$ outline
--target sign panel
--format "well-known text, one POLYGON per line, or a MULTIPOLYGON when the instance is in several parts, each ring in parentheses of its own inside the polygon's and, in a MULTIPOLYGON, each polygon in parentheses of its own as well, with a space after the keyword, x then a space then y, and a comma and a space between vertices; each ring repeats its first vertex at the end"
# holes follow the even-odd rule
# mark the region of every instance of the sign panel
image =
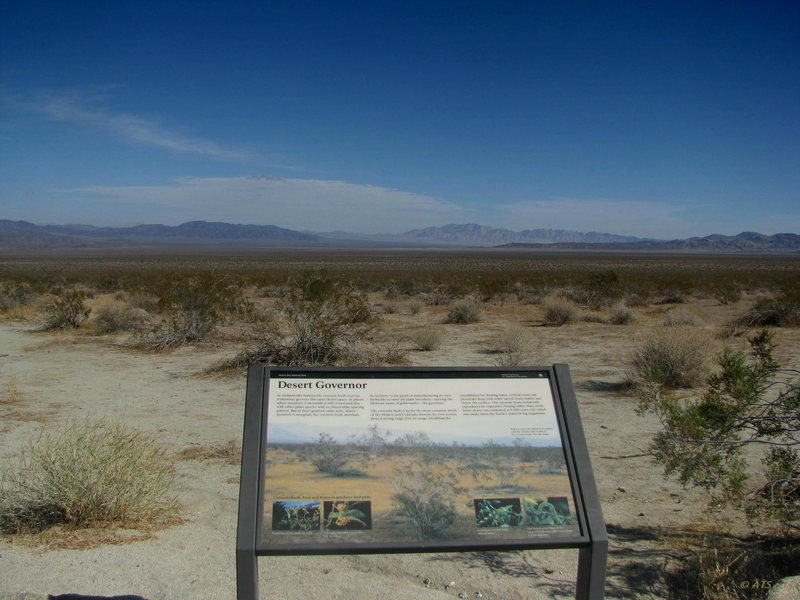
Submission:
POLYGON ((264 430, 260 548, 299 551, 344 551, 358 546, 400 549, 410 546, 481 547, 567 543, 584 537, 582 508, 551 370, 511 369, 461 370, 453 369, 365 370, 285 369, 270 369, 265 388, 264 430))

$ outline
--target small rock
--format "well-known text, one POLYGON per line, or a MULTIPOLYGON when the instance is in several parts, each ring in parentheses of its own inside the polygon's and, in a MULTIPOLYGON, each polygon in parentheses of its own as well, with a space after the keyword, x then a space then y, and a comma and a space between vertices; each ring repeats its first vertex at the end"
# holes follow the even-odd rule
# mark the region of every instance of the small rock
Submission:
POLYGON ((456 582, 452 581, 451 582, 445 585, 445 589, 447 590, 455 585, 455 583, 456 582))
POLYGON ((430 585, 431 581, 429 578, 425 577, 422 581, 423 581, 423 584, 427 587, 430 585))
POLYGON ((483 598, 483 597, 482 593, 478 591, 479 592, 475 592, 475 597, 478 598, 483 598))
POLYGON ((554 573, 554 569, 544 568, 544 573, 549 575, 550 574, 554 573))
POLYGON ((599 426, 602 428, 600 429, 608 429, 608 427, 604 425, 599 426))
POLYGON ((637 516, 641 517, 645 516, 645 513, 641 512, 637 514, 639 515, 637 516))
POLYGON ((458 594, 458 598, 463 599, 467 599, 468 597, 468 596, 465 592, 461 592, 458 594))
POLYGON ((618 489, 617 490, 623 493, 627 493, 627 489, 621 486, 620 486, 616 488, 618 489))

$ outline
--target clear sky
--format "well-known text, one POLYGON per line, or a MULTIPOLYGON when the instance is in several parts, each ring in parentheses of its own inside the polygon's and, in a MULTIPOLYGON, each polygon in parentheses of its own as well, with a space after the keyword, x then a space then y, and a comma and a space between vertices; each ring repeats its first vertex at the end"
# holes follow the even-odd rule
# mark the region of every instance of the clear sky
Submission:
POLYGON ((544 227, 668 238, 755 230, 763 233, 800 232, 800 3, 795 1, 470 2, 425 1, 377 2, 103 2, 6 2, 0 17, 0 217, 52 223, 115 225, 211 220, 264 224, 315 231, 398 232, 417 227, 472 222, 517 230, 544 227))

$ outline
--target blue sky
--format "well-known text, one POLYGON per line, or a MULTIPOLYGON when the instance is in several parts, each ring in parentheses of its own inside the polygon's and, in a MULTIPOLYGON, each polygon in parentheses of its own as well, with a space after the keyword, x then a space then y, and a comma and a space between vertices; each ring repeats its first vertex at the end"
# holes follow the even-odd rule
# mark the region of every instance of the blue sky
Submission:
POLYGON ((416 227, 471 222, 517 230, 544 227, 668 238, 717 233, 800 231, 800 3, 760 1, 747 2, 365 2, 361 3, 199 2, 18 2, 5 4, 0 25, 0 218, 24 219, 38 223, 175 224, 196 219, 265 224, 315 231, 398 232, 416 227))

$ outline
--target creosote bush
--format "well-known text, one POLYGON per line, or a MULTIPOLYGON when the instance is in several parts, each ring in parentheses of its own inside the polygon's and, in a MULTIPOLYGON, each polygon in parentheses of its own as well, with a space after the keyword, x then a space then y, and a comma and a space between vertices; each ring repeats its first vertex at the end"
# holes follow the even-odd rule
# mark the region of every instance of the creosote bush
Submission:
POLYGON ((230 279, 219 277, 212 273, 201 273, 159 283, 158 297, 159 310, 167 314, 166 323, 159 326, 142 336, 139 346, 156 351, 165 350, 188 343, 199 343, 212 332, 225 315, 234 312, 242 307, 241 291, 230 279))
POLYGON ((628 379, 635 385, 645 385, 654 384, 668 388, 689 388, 697 386, 704 381, 709 372, 713 349, 706 335, 693 329, 673 327, 664 327, 649 337, 632 353, 629 363, 628 379))
POLYGON ((52 303, 47 306, 47 311, 48 315, 41 330, 70 329, 78 328, 88 317, 91 311, 86 305, 87 294, 81 290, 72 290, 55 299, 52 303))
POLYGON ((800 518, 800 454, 796 448, 800 443, 800 383, 795 369, 780 369, 773 356, 774 346, 771 332, 764 330, 750 339, 751 355, 725 348, 717 357, 719 371, 707 379, 705 391, 697 398, 677 398, 659 386, 643 387, 640 394, 640 411, 656 413, 664 428, 654 439, 651 452, 664 467, 666 475, 676 475, 682 484, 698 486, 708 491, 712 504, 740 506, 752 520, 770 517, 795 526, 800 518), (748 459, 744 449, 753 445, 764 449, 762 481, 748 491, 748 459))
POLYGON ((178 508, 177 501, 170 491, 173 478, 172 464, 152 436, 116 423, 100 421, 73 422, 57 431, 49 430, 26 443, 14 464, 6 465, 0 473, 0 533, 38 532, 58 524, 82 527, 113 525, 131 526, 174 515, 178 508))

